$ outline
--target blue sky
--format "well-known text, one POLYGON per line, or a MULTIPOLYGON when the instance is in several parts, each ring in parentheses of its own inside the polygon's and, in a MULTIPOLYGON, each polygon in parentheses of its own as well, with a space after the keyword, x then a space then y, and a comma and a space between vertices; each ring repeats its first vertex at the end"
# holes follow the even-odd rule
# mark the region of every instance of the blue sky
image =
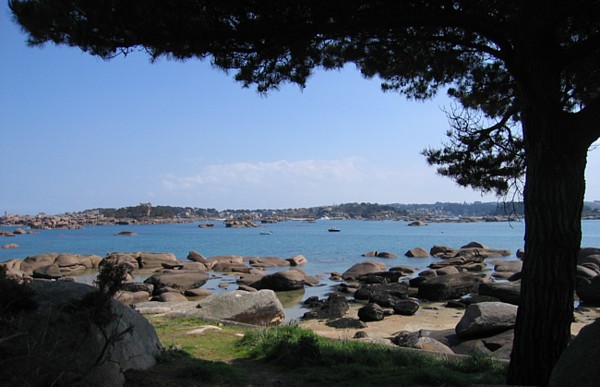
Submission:
MULTIPOLYGON (((450 179, 438 176, 419 152, 426 147, 438 147, 444 139, 448 124, 443 109, 451 104, 443 95, 427 102, 410 102, 398 94, 381 92, 378 81, 365 79, 351 66, 340 72, 316 72, 303 91, 294 85, 286 85, 264 97, 252 89, 244 89, 228 75, 211 67, 208 61, 173 62, 162 59, 152 65, 145 54, 135 54, 106 61, 84 54, 77 49, 47 45, 43 48, 30 48, 25 45, 26 37, 12 21, 4 1, 0 9, 0 127, 2 142, 0 153, 0 212, 31 214, 39 212, 56 213, 102 207, 121 207, 146 202, 163 205, 217 208, 291 208, 350 202, 407 203, 494 201, 496 197, 459 187, 450 179)), ((600 199, 600 157, 596 151, 589 153, 586 200, 600 199)))

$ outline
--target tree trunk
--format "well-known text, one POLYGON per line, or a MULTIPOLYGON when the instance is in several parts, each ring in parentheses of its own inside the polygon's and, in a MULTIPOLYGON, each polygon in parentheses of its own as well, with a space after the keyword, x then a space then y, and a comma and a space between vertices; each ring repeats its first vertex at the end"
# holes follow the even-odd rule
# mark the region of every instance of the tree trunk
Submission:
POLYGON ((570 331, 573 315, 576 263, 581 241, 581 217, 585 188, 584 174, 587 154, 587 146, 568 125, 565 116, 560 113, 552 114, 538 110, 540 114, 530 113, 524 120, 524 131, 526 144, 527 168, 524 197, 525 205, 525 255, 523 264, 521 286, 521 299, 518 311, 508 379, 509 384, 532 385, 547 385, 553 367, 570 339, 570 331))

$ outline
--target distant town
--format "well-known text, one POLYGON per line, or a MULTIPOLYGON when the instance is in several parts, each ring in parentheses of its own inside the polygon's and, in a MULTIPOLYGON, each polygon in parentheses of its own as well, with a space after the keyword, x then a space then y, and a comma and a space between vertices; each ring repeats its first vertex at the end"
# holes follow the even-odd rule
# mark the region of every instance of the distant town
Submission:
MULTIPOLYGON (((360 220, 393 220, 415 222, 422 224, 437 222, 482 222, 519 221, 523 219, 523 202, 490 202, 456 203, 438 202, 433 204, 398 204, 351 203, 304 208, 237 210, 232 209, 221 211, 211 208, 177 207, 142 203, 138 205, 120 208, 102 208, 52 215, 41 213, 34 215, 3 214, 0 218, 0 226, 25 226, 35 229, 60 228, 69 229, 95 225, 183 223, 202 221, 225 221, 227 226, 238 225, 251 225, 257 223, 272 223, 291 220, 306 221, 315 221, 321 219, 360 220)), ((583 219, 600 219, 600 201, 585 202, 583 219)))

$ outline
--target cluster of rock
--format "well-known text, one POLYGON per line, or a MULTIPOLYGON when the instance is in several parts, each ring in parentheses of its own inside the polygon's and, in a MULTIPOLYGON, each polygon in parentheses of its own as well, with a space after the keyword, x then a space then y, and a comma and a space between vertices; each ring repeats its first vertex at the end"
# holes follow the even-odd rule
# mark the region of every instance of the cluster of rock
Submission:
MULTIPOLYGON (((468 354, 488 354, 505 359, 511 351, 512 334, 520 292, 519 280, 496 282, 493 277, 505 278, 507 273, 515 280, 521 267, 521 260, 498 259, 510 255, 510 251, 493 249, 473 241, 458 249, 442 246, 433 246, 429 252, 421 248, 410 249, 404 254, 409 257, 439 257, 440 259, 416 275, 417 268, 402 266, 387 267, 382 261, 368 260, 357 263, 341 274, 332 272, 332 278, 341 282, 336 289, 340 292, 323 300, 309 298, 304 304, 312 309, 302 317, 306 319, 316 318, 328 320, 327 325, 339 328, 364 328, 368 323, 382 320, 391 315, 414 315, 424 302, 445 301, 447 307, 467 309, 455 330, 436 332, 432 331, 402 332, 391 338, 392 342, 399 345, 447 353, 468 354), (360 305, 357 319, 345 317, 350 302, 360 305), (490 263, 496 268, 491 276, 486 272, 488 264, 484 261, 489 258, 497 259, 490 263), (349 300, 339 294, 350 294, 353 298, 349 300)), ((374 251, 364 256, 380 256, 378 252, 374 251)), ((361 337, 361 332, 357 332, 357 337, 361 337)))

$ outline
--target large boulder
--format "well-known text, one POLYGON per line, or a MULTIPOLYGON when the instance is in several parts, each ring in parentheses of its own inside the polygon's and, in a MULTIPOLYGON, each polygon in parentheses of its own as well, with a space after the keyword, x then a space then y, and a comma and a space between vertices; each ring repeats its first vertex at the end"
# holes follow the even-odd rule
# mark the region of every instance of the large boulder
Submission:
POLYGON ((154 293, 158 294, 160 289, 167 287, 183 292, 189 289, 198 288, 202 286, 208 281, 209 275, 205 272, 193 271, 176 270, 172 271, 165 271, 160 273, 156 273, 146 279, 143 283, 152 284, 154 287, 154 293))
POLYGON ((231 292, 212 295, 199 302, 197 306, 200 318, 204 317, 222 320, 227 320, 250 324, 263 326, 268 325, 277 325, 283 322, 285 318, 285 311, 280 301, 272 290, 262 290, 255 292, 248 292, 236 290, 231 292))
POLYGON ((576 287, 576 291, 578 298, 586 304, 596 305, 600 305, 600 275, 596 275, 591 279, 579 277, 577 278, 576 287))
POLYGON ((308 276, 305 272, 297 268, 293 268, 288 270, 278 272, 264 276, 254 283, 248 284, 252 287, 259 290, 262 289, 270 289, 274 291, 287 291, 303 289, 305 285, 313 286, 320 282, 314 277, 308 276))
POLYGON ((600 367, 598 367, 597 361, 600 357, 600 320, 596 320, 595 322, 584 327, 570 344, 563 352, 556 364, 550 377, 549 384, 550 387, 574 386, 583 387, 592 387, 598 385, 600 378, 600 367))
POLYGON ((514 282, 483 282, 479 285, 478 294, 482 296, 489 296, 494 297, 498 299, 503 302, 508 303, 515 305, 519 305, 521 284, 519 280, 514 282))
POLYGON ((385 316, 385 312, 383 308, 377 304, 373 303, 369 303, 358 310, 358 317, 361 321, 366 322, 379 321, 383 320, 385 316))
POLYGON ((469 305, 456 327, 456 334, 462 338, 477 338, 491 336, 513 328, 516 320, 517 306, 500 302, 484 302, 469 305))
POLYGON ((385 264, 381 262, 372 260, 368 260, 362 262, 356 263, 342 274, 342 278, 345 280, 353 280, 357 279, 362 276, 371 273, 375 273, 385 271, 387 268, 385 264))
POLYGON ((102 258, 96 255, 68 254, 59 254, 56 258, 54 263, 58 266, 61 272, 65 275, 81 272, 86 270, 98 268, 100 261, 101 263, 102 258))
POLYGON ((110 301, 110 310, 114 317, 108 319, 105 326, 91 318, 93 314, 85 309, 94 307, 88 304, 77 301, 89 293, 95 291, 93 287, 80 283, 60 281, 33 281, 29 286, 34 290, 39 308, 23 315, 18 327, 28 333, 3 344, 3 351, 17 355, 7 362, 3 362, 3 367, 10 369, 13 380, 2 380, 8 385, 49 385, 53 384, 89 386, 122 386, 124 382, 124 372, 128 370, 144 370, 153 366, 162 349, 160 342, 152 325, 139 313, 115 300, 110 301), (35 343, 33 351, 30 344, 35 343))
POLYGON ((457 274, 451 274, 440 276, 430 277, 419 283, 418 288, 418 293, 417 297, 421 299, 426 299, 432 301, 442 301, 457 298, 469 293, 476 293, 482 278, 469 273, 459 273, 457 274))
POLYGON ((138 258, 139 268, 145 270, 150 269, 161 268, 163 264, 174 264, 178 262, 175 255, 171 253, 158 253, 140 252, 138 258))
POLYGON ((42 267, 47 266, 54 264, 54 262, 58 254, 54 253, 45 253, 47 254, 42 254, 31 256, 26 257, 23 261, 20 269, 30 275, 37 269, 42 267))
POLYGON ((335 319, 342 318, 349 309, 349 304, 345 297, 331 293, 326 299, 322 300, 315 299, 307 300, 303 303, 313 309, 303 315, 304 319, 316 318, 321 319, 335 319))
POLYGON ((409 249, 405 254, 406 257, 419 258, 426 258, 430 256, 430 254, 424 249, 420 247, 416 247, 409 249))

